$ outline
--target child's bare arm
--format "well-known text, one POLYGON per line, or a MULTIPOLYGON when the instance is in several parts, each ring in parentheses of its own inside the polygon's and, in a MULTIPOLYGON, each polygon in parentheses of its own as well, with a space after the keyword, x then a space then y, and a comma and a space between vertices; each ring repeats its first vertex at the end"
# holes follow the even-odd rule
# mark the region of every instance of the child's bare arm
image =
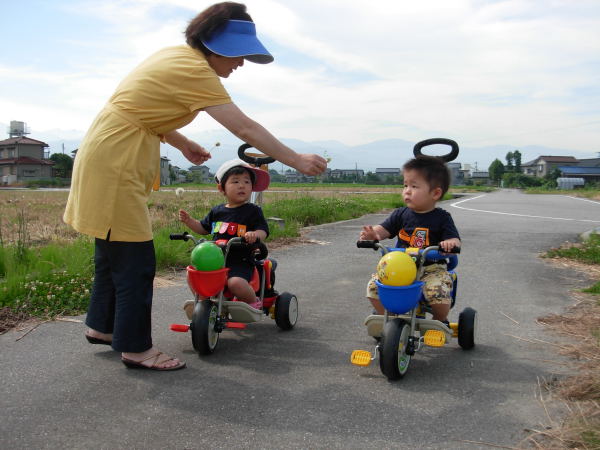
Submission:
POLYGON ((445 253, 446 252, 450 252, 453 248, 462 246, 461 245, 461 241, 457 238, 452 238, 440 242, 439 245, 445 253))
POLYGON ((371 226, 370 225, 366 226, 363 226, 362 230, 359 237, 360 240, 382 240, 386 239, 390 237, 390 233, 383 227, 380 225, 371 226))
POLYGON ((205 230, 202 226, 200 222, 194 219, 184 210, 179 210, 179 220, 187 226, 193 231, 198 234, 205 235, 210 233, 205 230))
POLYGON ((262 241, 263 241, 267 238, 267 233, 263 230, 257 230, 255 231, 249 231, 244 234, 244 236, 245 240, 249 243, 253 243, 257 241, 258 238, 262 241))

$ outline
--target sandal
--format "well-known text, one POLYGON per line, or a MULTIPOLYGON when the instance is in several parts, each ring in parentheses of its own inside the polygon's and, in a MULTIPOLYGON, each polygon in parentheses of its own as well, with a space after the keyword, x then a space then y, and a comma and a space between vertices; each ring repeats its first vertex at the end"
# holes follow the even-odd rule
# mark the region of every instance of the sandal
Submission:
POLYGON ((110 345, 108 346, 112 345, 112 342, 110 341, 91 336, 86 333, 85 332, 85 337, 90 344, 95 344, 110 345))
POLYGON ((136 368, 152 370, 163 371, 167 371, 178 370, 186 367, 186 362, 180 361, 178 365, 171 367, 159 367, 159 365, 172 360, 176 360, 178 358, 170 357, 159 350, 159 352, 140 361, 137 361, 122 357, 121 359, 125 366, 129 368, 136 368), (149 366, 142 363, 150 360, 153 359, 152 364, 149 366), (161 360, 161 355, 164 357, 161 360))

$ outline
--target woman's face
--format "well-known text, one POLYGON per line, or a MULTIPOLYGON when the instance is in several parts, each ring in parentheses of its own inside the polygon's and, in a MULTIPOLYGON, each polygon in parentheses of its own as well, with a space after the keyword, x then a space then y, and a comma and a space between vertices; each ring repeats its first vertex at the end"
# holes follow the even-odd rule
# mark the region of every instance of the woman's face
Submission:
POLYGON ((244 62, 244 58, 240 56, 241 57, 226 57, 214 54, 210 54, 207 58, 207 60, 212 69, 216 72, 219 77, 226 78, 237 68, 243 66, 244 62))

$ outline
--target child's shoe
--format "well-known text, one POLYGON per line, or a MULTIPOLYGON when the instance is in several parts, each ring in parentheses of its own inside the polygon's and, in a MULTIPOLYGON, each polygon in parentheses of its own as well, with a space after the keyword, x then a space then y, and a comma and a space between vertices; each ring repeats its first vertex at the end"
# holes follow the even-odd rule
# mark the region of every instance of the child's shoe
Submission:
POLYGON ((257 299, 257 301, 253 303, 249 303, 248 305, 255 309, 260 310, 262 309, 262 305, 263 307, 262 301, 257 299))
POLYGON ((184 303, 183 308, 188 319, 192 320, 193 313, 195 305, 195 300, 189 300, 184 303))

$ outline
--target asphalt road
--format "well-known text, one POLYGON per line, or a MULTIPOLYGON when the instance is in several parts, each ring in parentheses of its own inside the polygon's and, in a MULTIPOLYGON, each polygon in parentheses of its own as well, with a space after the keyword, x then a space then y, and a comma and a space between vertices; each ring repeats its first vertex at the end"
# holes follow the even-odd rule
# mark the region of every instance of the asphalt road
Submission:
POLYGON ((503 191, 442 203, 454 216, 464 244, 459 266, 459 293, 452 319, 467 305, 478 309, 480 325, 477 346, 471 351, 462 351, 455 341, 441 349, 425 348, 414 357, 405 379, 388 383, 376 363, 366 368, 351 366, 348 358, 353 349, 372 349, 373 341, 367 334, 362 321, 371 309, 364 298, 365 284, 379 259, 374 251, 354 247, 361 225, 380 223, 386 215, 370 215, 354 220, 312 228, 308 236, 316 242, 271 251, 278 262, 277 289, 297 294, 302 315, 295 330, 282 333, 269 318, 239 331, 224 331, 214 355, 200 358, 193 352, 190 335, 169 332, 169 323, 184 322, 180 304, 190 296, 184 283, 156 290, 153 320, 155 342, 163 350, 185 358, 189 367, 179 372, 154 372, 126 369, 115 352, 104 346, 91 346, 83 339, 84 324, 65 322, 45 323, 18 341, 23 332, 13 331, 0 336, 0 448, 51 448, 74 449, 168 448, 179 449, 212 448, 488 448, 485 443, 512 447, 526 435, 524 430, 549 424, 546 412, 536 396, 539 381, 569 372, 569 365, 551 363, 558 358, 553 347, 534 340, 558 341, 535 322, 537 317, 559 311, 571 303, 568 291, 591 284, 584 275, 537 258, 539 253, 565 241, 575 241, 579 233, 600 226, 600 203, 560 196, 528 196, 517 191, 503 191))

